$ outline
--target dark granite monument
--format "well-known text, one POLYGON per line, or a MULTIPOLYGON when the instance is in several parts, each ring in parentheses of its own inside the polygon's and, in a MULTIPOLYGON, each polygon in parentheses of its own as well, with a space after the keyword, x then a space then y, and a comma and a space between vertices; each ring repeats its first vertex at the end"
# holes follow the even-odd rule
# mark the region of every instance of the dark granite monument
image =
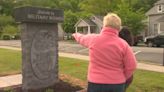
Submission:
POLYGON ((21 33, 22 53, 22 77, 23 75, 22 84, 23 82, 22 87, 24 91, 25 92, 32 92, 27 90, 38 90, 46 88, 54 85, 58 80, 58 28, 56 23, 61 22, 65 19, 63 17, 64 15, 62 10, 34 7, 27 6, 25 7, 16 8, 14 12, 14 16, 17 23, 19 23, 21 29, 21 33))

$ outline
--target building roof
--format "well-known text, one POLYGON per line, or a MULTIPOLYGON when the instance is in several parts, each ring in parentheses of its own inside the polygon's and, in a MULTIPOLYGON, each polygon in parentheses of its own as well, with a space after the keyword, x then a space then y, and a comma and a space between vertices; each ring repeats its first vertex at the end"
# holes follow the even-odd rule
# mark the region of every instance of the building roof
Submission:
POLYGON ((161 0, 157 1, 154 5, 154 7, 153 7, 148 11, 146 13, 147 16, 152 15, 164 14, 164 11, 160 12, 158 12, 157 7, 159 4, 164 4, 164 0, 161 0))
POLYGON ((156 2, 155 5, 162 4, 164 4, 164 0, 160 0, 156 2))
POLYGON ((99 19, 101 21, 103 21, 103 16, 97 15, 94 16, 99 19))
POLYGON ((83 23, 84 23, 83 27, 85 25, 86 26, 96 26, 96 25, 92 20, 88 19, 80 19, 75 25, 75 27, 82 27, 82 26, 78 24, 83 23))
POLYGON ((80 19, 75 25, 75 27, 79 27, 90 26, 96 26, 96 22, 97 22, 102 23, 103 21, 103 16, 95 15, 93 16, 92 16, 88 19, 80 19), (96 21, 95 20, 96 18, 96 21))
POLYGON ((91 26, 96 26, 96 25, 92 20, 88 19, 83 19, 85 22, 91 26))
POLYGON ((146 13, 147 16, 154 14, 157 14, 155 12, 157 11, 155 6, 153 7, 148 11, 146 13))

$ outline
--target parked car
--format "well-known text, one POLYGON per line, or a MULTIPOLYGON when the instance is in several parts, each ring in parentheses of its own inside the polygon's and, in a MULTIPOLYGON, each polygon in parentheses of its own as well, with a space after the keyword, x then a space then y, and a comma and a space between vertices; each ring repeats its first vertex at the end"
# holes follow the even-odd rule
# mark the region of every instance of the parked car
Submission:
POLYGON ((161 47, 159 46, 164 45, 164 33, 161 33, 155 36, 153 36, 145 37, 144 42, 148 47, 153 47, 154 46, 161 47))

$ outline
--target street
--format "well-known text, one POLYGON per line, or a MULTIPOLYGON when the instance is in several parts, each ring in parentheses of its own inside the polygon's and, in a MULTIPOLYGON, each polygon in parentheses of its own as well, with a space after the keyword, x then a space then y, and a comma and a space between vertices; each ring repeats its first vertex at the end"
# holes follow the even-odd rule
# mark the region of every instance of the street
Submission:
MULTIPOLYGON (((148 47, 140 47, 134 46, 136 47, 132 47, 134 52, 137 52, 136 57, 138 61, 152 63, 156 64, 161 65, 163 64, 163 60, 164 48, 148 47)), ((59 41, 59 48, 58 46, 59 52, 64 52, 77 54, 88 55, 88 49, 78 44, 71 42, 59 41)), ((20 40, 16 40, 4 41, 1 40, 0 42, 0 46, 6 46, 19 47, 20 49, 21 45, 21 41, 20 40)))
POLYGON ((139 61, 143 61, 151 63, 159 64, 162 65, 163 64, 163 60, 164 48, 160 48, 150 47, 133 47, 133 50, 136 51, 140 51, 136 56, 137 60, 139 61))

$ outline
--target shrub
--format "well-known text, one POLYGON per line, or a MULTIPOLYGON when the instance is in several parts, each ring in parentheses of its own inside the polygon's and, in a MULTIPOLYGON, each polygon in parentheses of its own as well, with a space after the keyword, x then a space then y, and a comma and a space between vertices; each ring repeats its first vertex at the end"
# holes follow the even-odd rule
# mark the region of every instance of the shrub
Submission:
POLYGON ((14 19, 10 16, 0 15, 0 27, 4 27, 8 25, 11 25, 15 24, 14 19))
POLYGON ((8 25, 4 27, 3 30, 3 34, 5 34, 14 35, 18 33, 19 31, 17 27, 17 26, 8 25))
POLYGON ((11 38, 11 36, 7 34, 3 34, 5 35, 2 35, 2 39, 5 40, 10 40, 11 38))

